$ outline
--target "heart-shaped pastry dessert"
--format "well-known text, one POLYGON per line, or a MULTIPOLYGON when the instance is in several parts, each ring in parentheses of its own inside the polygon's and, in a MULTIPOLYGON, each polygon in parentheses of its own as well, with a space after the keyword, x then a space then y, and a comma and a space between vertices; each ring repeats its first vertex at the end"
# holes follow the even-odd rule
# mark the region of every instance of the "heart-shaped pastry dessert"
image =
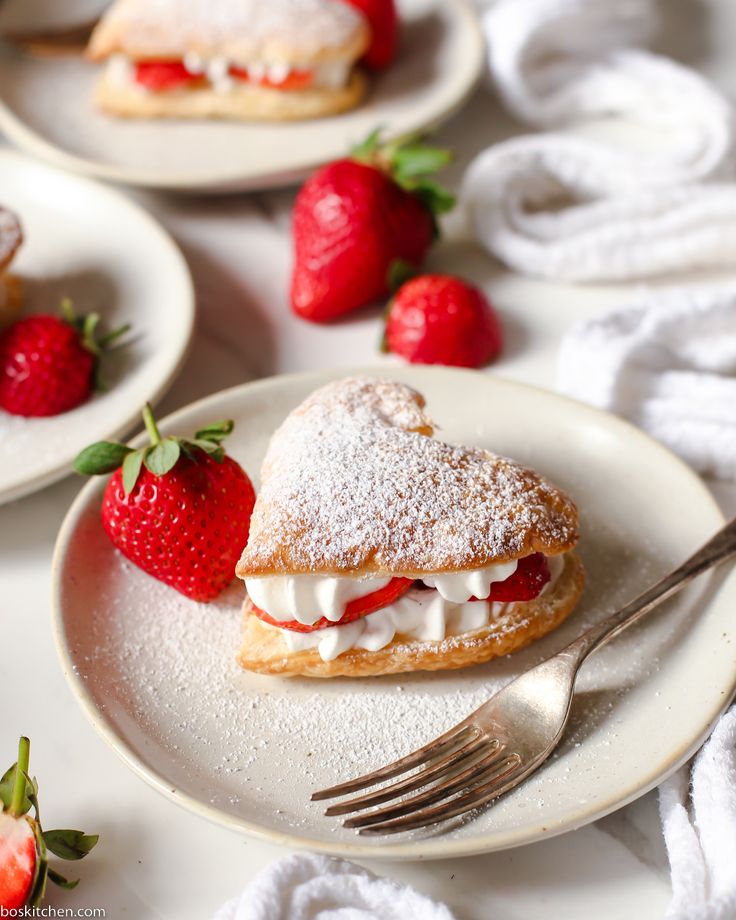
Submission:
POLYGON ((571 551, 577 541, 577 508, 567 495, 527 467, 477 448, 452 445, 433 438, 433 424, 425 413, 423 396, 404 384, 372 378, 348 378, 320 388, 291 413, 272 438, 261 470, 262 488, 252 516, 249 540, 236 571, 246 581, 245 630, 239 661, 247 669, 271 673, 323 676, 380 674, 411 670, 462 667, 513 651, 553 629, 573 610, 583 588, 583 565, 571 551))
POLYGON ((109 62, 96 91, 96 101, 107 113, 131 117, 221 118, 236 119, 281 120, 312 118, 340 112, 358 105, 366 89, 366 76, 354 66, 371 42, 371 27, 362 12, 342 0, 116 0, 103 16, 92 35, 87 54, 91 60, 109 62))

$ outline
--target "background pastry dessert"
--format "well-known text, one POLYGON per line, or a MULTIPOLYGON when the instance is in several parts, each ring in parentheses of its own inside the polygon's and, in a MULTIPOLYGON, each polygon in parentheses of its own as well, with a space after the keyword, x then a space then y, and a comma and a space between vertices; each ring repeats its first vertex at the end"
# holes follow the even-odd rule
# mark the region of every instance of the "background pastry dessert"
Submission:
POLYGON ((249 596, 244 605, 244 635, 239 660, 243 667, 260 672, 316 676, 361 675, 463 667, 514 651, 555 628, 573 610, 583 588, 583 566, 572 551, 577 541, 577 509, 569 497, 530 469, 477 448, 457 447, 432 438, 433 424, 424 412, 422 395, 404 384, 370 378, 349 378, 321 388, 295 409, 273 436, 262 467, 262 488, 254 509, 249 540, 236 571, 245 581, 249 596))
POLYGON ((8 273, 8 269, 15 255, 23 240, 22 230, 18 217, 11 211, 0 206, 0 329, 16 319, 20 311, 22 303, 22 285, 19 278, 8 273))
POLYGON ((137 117, 178 117, 277 120, 303 119, 338 113, 357 105, 366 90, 366 77, 354 66, 371 42, 371 29, 364 14, 340 0, 217 0, 117 0, 103 17, 91 37, 87 55, 93 60, 108 62, 96 92, 96 102, 110 114, 137 117))

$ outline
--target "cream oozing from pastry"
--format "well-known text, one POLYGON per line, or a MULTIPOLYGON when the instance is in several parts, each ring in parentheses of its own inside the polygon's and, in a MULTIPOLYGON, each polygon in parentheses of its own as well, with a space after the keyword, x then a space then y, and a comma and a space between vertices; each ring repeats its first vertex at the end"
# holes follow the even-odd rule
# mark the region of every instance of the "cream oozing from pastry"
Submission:
MULTIPOLYGON (((350 623, 328 627, 304 633, 263 624, 269 628, 278 629, 290 651, 295 652, 316 648, 323 661, 330 661, 352 648, 376 651, 388 645, 397 633, 419 641, 440 641, 449 636, 455 636, 482 628, 511 608, 514 603, 474 601, 454 602, 442 596, 438 590, 412 589, 391 604, 350 623)), ((564 567, 564 556, 547 557, 551 577, 540 594, 545 594, 553 587, 564 567)))
MULTIPOLYGON (((391 581, 391 577, 377 578, 331 577, 307 575, 248 578, 245 583, 249 595, 254 604, 274 619, 284 623, 295 619, 305 625, 312 625, 324 615, 331 623, 341 620, 350 601, 379 591, 391 581)), ((474 570, 423 576, 421 580, 427 586, 435 589, 443 599, 455 603, 462 603, 473 597, 483 600, 489 596, 493 583, 504 581, 515 572, 518 562, 514 560, 474 570)))
MULTIPOLYGON (((347 85, 352 69, 352 62, 343 60, 326 62, 319 64, 289 64, 277 61, 269 62, 254 61, 247 64, 230 61, 223 57, 203 58, 195 54, 186 54, 183 61, 185 67, 194 76, 202 76, 207 79, 208 87, 222 93, 230 92, 239 85, 258 85, 266 79, 269 85, 276 88, 287 81, 291 74, 308 72, 312 75, 308 88, 329 89, 339 89, 347 85), (232 76, 230 68, 234 66, 248 72, 249 81, 232 76)), ((143 93, 156 92, 147 88, 135 79, 135 60, 119 54, 111 56, 107 65, 107 78, 112 84, 122 88, 134 88, 143 93)))

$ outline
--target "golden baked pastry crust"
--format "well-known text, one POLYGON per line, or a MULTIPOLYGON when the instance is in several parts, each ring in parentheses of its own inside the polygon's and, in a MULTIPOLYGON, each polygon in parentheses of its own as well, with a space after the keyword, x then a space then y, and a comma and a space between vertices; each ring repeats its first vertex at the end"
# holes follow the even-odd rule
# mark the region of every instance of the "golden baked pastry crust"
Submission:
POLYGON ((88 58, 98 61, 115 54, 122 54, 132 59, 181 59, 189 52, 207 58, 216 56, 244 65, 255 61, 274 62, 308 66, 337 61, 356 61, 368 47, 372 33, 364 16, 352 7, 337 0, 116 0, 105 13, 92 34, 87 51, 88 58))
POLYGON ((364 96, 367 88, 367 79, 362 72, 355 70, 346 86, 334 89, 314 88, 290 91, 258 86, 245 83, 223 93, 207 88, 180 89, 163 92, 142 92, 133 87, 115 85, 104 73, 98 83, 94 101, 105 112, 118 116, 133 118, 216 118, 238 120, 283 121, 311 119, 339 113, 356 107, 364 96))
POLYGON ((566 555, 564 568, 550 592, 528 602, 507 605, 507 609, 488 626, 439 641, 422 641, 399 635, 386 647, 377 651, 352 649, 327 662, 321 659, 316 649, 290 652, 278 629, 266 627, 251 611, 250 601, 246 599, 244 606, 242 646, 236 660, 243 668, 260 673, 285 676, 332 677, 362 677, 421 670, 438 670, 462 668, 515 652, 552 631, 572 612, 582 592, 585 578, 581 560, 572 552, 566 555))
POLYGON ((433 429, 421 395, 407 385, 365 376, 337 381, 317 390, 289 415, 272 437, 261 471, 262 483, 251 521, 249 542, 235 571, 239 577, 309 574, 362 576, 370 574, 418 578, 424 574, 473 570, 539 552, 549 556, 566 552, 577 543, 577 510, 570 497, 529 468, 481 449, 451 445, 430 437, 433 429))
POLYGON ((18 217, 10 210, 0 206, 0 276, 9 265, 23 241, 23 232, 18 217))
POLYGON ((4 328, 16 320, 20 314, 22 306, 22 292, 23 290, 22 281, 19 277, 0 273, 0 329, 4 328))

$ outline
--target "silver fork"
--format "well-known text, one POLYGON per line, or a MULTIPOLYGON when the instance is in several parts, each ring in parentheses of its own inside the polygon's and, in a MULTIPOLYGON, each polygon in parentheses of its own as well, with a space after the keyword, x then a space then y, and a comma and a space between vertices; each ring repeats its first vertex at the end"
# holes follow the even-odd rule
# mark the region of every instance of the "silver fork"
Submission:
POLYGON ((390 834, 420 828, 463 815, 484 805, 520 784, 547 759, 562 737, 569 716, 576 677, 583 662, 593 652, 706 571, 736 554, 736 519, 730 522, 683 564, 616 613, 592 627, 558 653, 517 677, 460 723, 425 746, 373 772, 313 794, 312 800, 323 800, 357 792, 399 776, 423 765, 422 769, 392 784, 326 808, 326 816, 346 815, 385 805, 344 821, 344 827, 355 828, 363 835, 390 834))

